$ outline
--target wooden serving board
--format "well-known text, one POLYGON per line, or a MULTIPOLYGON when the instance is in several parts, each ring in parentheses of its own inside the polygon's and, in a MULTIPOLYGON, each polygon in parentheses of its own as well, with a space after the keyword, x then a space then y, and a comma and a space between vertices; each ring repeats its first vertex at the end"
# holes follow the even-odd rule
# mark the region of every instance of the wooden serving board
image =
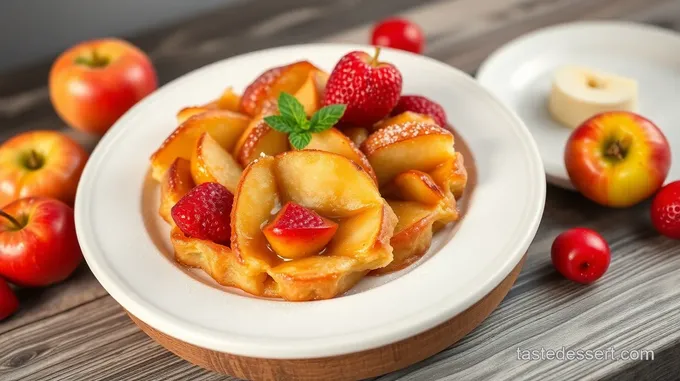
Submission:
POLYGON ((350 381, 379 376, 408 366, 432 356, 457 342, 483 322, 505 297, 516 280, 525 261, 526 254, 507 277, 487 295, 468 309, 444 323, 423 333, 386 346, 368 350, 339 356, 309 359, 273 359, 246 357, 205 349, 182 341, 161 332, 148 325, 128 312, 129 316, 147 335, 178 356, 194 364, 213 371, 252 381, 319 381, 350 381))

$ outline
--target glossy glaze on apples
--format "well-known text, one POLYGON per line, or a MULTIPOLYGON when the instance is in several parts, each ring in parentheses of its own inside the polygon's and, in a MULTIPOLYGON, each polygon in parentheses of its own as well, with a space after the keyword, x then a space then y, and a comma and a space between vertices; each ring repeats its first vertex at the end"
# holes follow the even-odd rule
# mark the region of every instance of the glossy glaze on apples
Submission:
POLYGON ((211 103, 183 108, 177 113, 178 127, 151 158, 152 177, 160 182, 161 203, 158 212, 171 226, 171 241, 177 263, 201 269, 221 285, 238 288, 252 295, 296 301, 327 299, 341 295, 367 275, 381 275, 402 269, 417 261, 430 248, 434 232, 461 218, 459 202, 467 186, 467 171, 462 154, 454 149, 454 137, 449 126, 438 126, 430 116, 410 111, 387 116, 371 126, 343 125, 313 134, 310 143, 301 151, 290 146, 287 135, 268 126, 263 117, 279 114, 275 98, 284 90, 295 96, 309 117, 321 108, 328 74, 309 62, 301 61, 269 70, 253 82, 242 96, 228 88, 211 103), (235 194, 231 218, 231 241, 225 245, 189 237, 176 226, 169 215, 171 208, 195 186, 207 182, 221 184, 235 194))
POLYGON ((394 261, 387 266, 374 272, 378 275, 402 269, 422 256, 430 247, 433 232, 447 224, 458 220, 460 216, 456 202, 462 195, 467 183, 467 175, 462 154, 454 151, 454 136, 446 129, 428 121, 429 117, 422 117, 413 118, 412 114, 392 116, 393 121, 388 122, 365 140, 361 147, 375 171, 379 182, 382 195, 388 200, 399 220, 391 242, 394 249, 394 261))

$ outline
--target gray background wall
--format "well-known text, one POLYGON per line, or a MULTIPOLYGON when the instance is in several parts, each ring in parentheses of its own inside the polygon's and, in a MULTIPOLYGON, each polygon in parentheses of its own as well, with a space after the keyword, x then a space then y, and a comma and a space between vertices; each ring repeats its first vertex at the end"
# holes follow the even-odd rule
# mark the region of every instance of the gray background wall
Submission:
POLYGON ((107 36, 127 36, 151 28, 194 16, 229 3, 244 0, 0 0, 0 71, 6 71, 42 59, 50 58, 71 45, 83 40, 107 36))

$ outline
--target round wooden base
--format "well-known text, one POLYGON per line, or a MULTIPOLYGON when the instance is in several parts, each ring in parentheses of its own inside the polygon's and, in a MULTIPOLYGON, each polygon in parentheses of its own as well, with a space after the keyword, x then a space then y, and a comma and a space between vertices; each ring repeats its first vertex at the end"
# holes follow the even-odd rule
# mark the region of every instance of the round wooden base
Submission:
POLYGON ((498 286, 482 299, 462 313, 440 325, 420 334, 386 346, 360 352, 325 358, 284 360, 247 357, 209 350, 189 344, 160 332, 130 314, 131 319, 147 334, 170 351, 192 363, 213 371, 252 381, 284 381, 288 380, 313 381, 321 380, 330 381, 343 381, 358 380, 382 375, 403 368, 432 356, 457 342, 480 324, 497 307, 507 294, 517 278, 524 262, 525 256, 513 270, 498 286))

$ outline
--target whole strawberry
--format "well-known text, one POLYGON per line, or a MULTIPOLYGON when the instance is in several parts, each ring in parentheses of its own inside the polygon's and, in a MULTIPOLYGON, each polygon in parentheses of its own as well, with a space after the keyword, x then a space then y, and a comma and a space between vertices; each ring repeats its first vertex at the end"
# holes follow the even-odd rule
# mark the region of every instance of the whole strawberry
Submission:
POLYGON ((680 239, 680 181, 675 181, 664 186, 657 194, 654 198, 651 205, 651 221, 656 230, 661 234, 670 238, 676 239, 680 239))
POLYGON ((221 244, 228 245, 230 241, 231 230, 230 225, 230 217, 234 196, 222 184, 207 182, 197 186, 190 191, 176 203, 171 210, 172 218, 180 230, 187 236, 210 241, 221 244))
POLYGON ((363 51, 352 51, 340 59, 331 73, 326 85, 323 101, 323 105, 340 104, 346 104, 346 110, 340 122, 362 126, 369 126, 389 115, 393 108, 397 105, 402 89, 402 76, 396 67, 389 63, 381 62, 377 59, 381 48, 377 48, 373 57, 363 51))
POLYGON ((409 111, 421 114, 428 115, 433 118, 438 125, 445 128, 447 121, 447 116, 442 106, 435 102, 423 96, 417 95, 404 95, 400 97, 397 106, 392 110, 392 115, 397 115, 409 111))

